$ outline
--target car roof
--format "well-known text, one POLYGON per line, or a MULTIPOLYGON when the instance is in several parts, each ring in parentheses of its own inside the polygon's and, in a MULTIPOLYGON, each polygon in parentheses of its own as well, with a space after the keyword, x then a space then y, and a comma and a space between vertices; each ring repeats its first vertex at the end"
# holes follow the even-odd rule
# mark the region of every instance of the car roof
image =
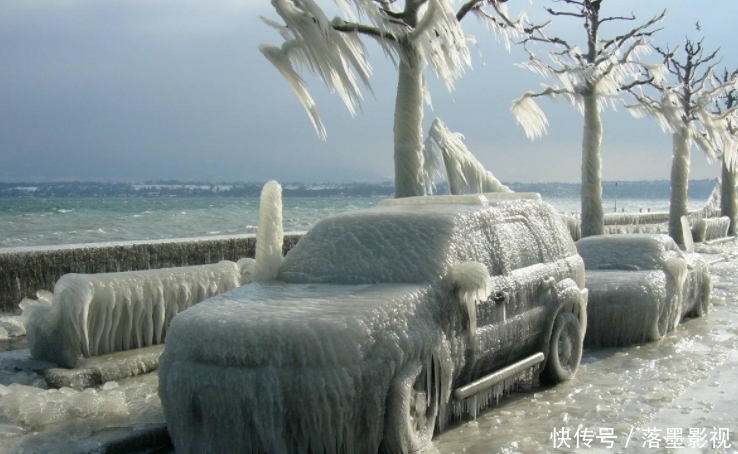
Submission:
MULTIPOLYGON (((576 254, 572 241, 557 214, 550 205, 538 200, 502 200, 483 204, 414 204, 382 206, 336 214, 320 221, 307 233, 287 255, 280 271, 280 279, 296 282, 334 282, 351 284, 385 282, 419 283, 432 281, 446 274, 452 265, 460 261, 474 260, 489 264, 493 256, 497 256, 502 233, 495 233, 495 226, 513 221, 527 223, 551 250, 550 255, 560 257, 576 254)), ((517 229, 507 228, 514 235, 517 229)))

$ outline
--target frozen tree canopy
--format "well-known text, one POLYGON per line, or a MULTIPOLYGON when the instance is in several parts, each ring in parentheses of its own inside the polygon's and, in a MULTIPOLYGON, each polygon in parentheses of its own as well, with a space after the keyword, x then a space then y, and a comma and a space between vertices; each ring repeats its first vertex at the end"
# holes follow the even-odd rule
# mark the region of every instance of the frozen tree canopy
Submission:
POLYGON ((377 40, 386 55, 398 68, 398 81, 394 123, 394 152, 396 197, 424 195, 422 136, 423 101, 428 98, 423 72, 428 67, 452 91, 456 80, 472 65, 466 36, 459 23, 468 13, 472 13, 486 23, 492 32, 503 37, 508 46, 508 34, 523 31, 524 14, 514 21, 509 18, 504 0, 468 0, 455 13, 452 0, 415 0, 393 1, 361 0, 333 0, 343 16, 329 19, 316 0, 272 0, 272 4, 283 23, 264 18, 264 22, 278 31, 284 41, 281 47, 263 44, 259 49, 281 73, 295 92, 321 138, 326 138, 326 131, 306 84, 295 68, 302 68, 320 79, 330 90, 341 98, 351 114, 355 115, 363 99, 362 87, 371 92, 370 77, 371 69, 361 37, 377 40))
POLYGON ((671 176, 671 188, 669 234, 678 242, 682 243, 683 233, 680 219, 687 214, 687 191, 691 150, 694 145, 703 152, 711 162, 721 156, 729 169, 735 168, 737 142, 730 126, 737 124, 738 105, 721 112, 716 112, 716 102, 737 88, 738 78, 726 78, 723 82, 713 76, 713 70, 717 62, 717 50, 706 55, 701 41, 695 42, 688 39, 681 51, 657 48, 658 53, 663 57, 670 78, 653 77, 649 84, 631 88, 630 93, 637 101, 627 106, 635 117, 652 116, 662 129, 672 133, 673 153, 671 176))
POLYGON ((586 47, 581 47, 563 38, 548 36, 545 32, 546 27, 533 27, 530 35, 524 40, 524 48, 530 59, 521 66, 545 77, 554 79, 553 85, 543 85, 541 90, 527 92, 512 103, 511 111, 530 139, 535 139, 545 134, 548 123, 547 117, 535 100, 540 97, 555 99, 563 97, 581 112, 584 118, 582 159, 581 222, 581 236, 604 234, 601 179, 601 150, 602 132, 601 109, 606 106, 615 107, 623 90, 645 82, 641 76, 643 70, 648 70, 656 81, 664 75, 661 66, 644 63, 639 59, 650 51, 649 38, 655 32, 654 25, 664 17, 663 13, 613 38, 601 38, 600 27, 612 21, 622 22, 635 20, 635 16, 601 16, 602 0, 560 0, 564 10, 545 9, 552 17, 572 17, 583 22, 586 33, 586 47), (544 57, 538 55, 536 48, 546 53, 544 57))

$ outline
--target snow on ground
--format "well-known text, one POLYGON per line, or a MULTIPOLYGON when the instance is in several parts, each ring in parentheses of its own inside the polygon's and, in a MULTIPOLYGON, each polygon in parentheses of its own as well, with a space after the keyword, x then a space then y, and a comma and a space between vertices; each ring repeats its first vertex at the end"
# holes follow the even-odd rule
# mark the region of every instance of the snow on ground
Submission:
MULTIPOLYGON (((499 405, 479 415, 476 420, 464 419, 436 437, 423 454, 464 453, 468 454, 585 452, 590 453, 646 453, 669 452, 667 442, 679 453, 738 453, 738 243, 702 248, 706 261, 719 261, 711 265, 714 282, 713 304, 707 318, 688 320, 658 342, 638 346, 585 351, 580 369, 574 380, 552 388, 536 388, 504 398, 499 405), (704 445, 700 448, 687 448, 695 440, 704 445), (609 431, 614 436, 612 449, 607 443, 609 431), (685 448, 675 448, 680 441, 685 448), (583 446, 589 439, 590 447, 583 446)), ((28 355, 26 351, 0 352, 0 452, 61 452, 66 444, 85 439, 106 427, 140 426, 163 421, 163 416, 157 394, 158 380, 156 374, 109 383, 102 388, 81 393, 70 390, 44 390, 40 376, 20 366, 28 355)))

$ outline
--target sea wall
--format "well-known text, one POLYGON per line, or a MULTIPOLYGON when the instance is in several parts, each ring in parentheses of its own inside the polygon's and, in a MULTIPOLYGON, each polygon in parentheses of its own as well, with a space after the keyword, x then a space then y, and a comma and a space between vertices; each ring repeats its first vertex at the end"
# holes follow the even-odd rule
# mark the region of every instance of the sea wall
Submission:
MULTIPOLYGON (((96 273, 141 270, 216 263, 222 260, 236 261, 241 258, 254 257, 256 240, 254 235, 236 235, 178 239, 81 244, 73 245, 12 248, 0 248, 0 312, 18 311, 18 304, 24 297, 34 297, 37 290, 42 289, 52 291, 55 283, 63 275, 69 273, 96 273)), ((293 248, 302 233, 287 233, 284 238, 284 253, 293 248)))

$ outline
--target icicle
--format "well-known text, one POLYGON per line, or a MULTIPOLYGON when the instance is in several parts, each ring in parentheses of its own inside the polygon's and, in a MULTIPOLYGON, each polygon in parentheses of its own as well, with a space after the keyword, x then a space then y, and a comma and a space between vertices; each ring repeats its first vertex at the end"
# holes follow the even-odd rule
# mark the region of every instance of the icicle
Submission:
POLYGON ((532 140, 539 138, 546 134, 548 123, 546 116, 531 96, 533 92, 529 92, 514 101, 510 110, 518 122, 523 128, 527 137, 532 140))

